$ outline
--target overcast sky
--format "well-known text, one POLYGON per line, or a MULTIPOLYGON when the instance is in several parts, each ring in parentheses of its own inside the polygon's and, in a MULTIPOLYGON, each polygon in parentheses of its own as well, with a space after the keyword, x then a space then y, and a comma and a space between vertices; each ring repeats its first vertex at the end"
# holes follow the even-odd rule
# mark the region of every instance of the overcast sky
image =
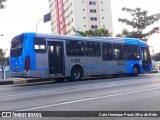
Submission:
MULTIPOLYGON (((36 28, 37 21, 43 18, 43 15, 49 12, 48 1, 49 0, 7 0, 6 4, 6 8, 4 10, 0 10, 0 35, 3 34, 5 35, 1 37, 0 38, 0 48, 6 49, 8 48, 9 50, 10 46, 10 42, 12 38, 14 36, 24 32, 35 32, 36 28)), ((42 20, 40 23, 39 21, 37 32, 50 33, 50 24, 49 22, 44 24, 42 20)))
MULTIPOLYGON (((37 21, 43 18, 43 15, 49 12, 48 1, 49 0, 7 0, 6 5, 7 6, 4 10, 0 10, 0 35, 4 33, 4 36, 0 37, 0 48, 6 49, 8 48, 9 50, 10 45, 9 43, 14 36, 23 32, 35 32, 36 28, 37 21)), ((111 0, 112 7, 113 19, 114 29, 113 27, 114 32, 118 32, 122 29, 126 27, 124 24, 118 22, 118 18, 122 18, 125 17, 124 11, 123 13, 121 9, 122 7, 126 7, 133 8, 140 7, 144 10, 148 10, 149 14, 157 13, 159 12, 160 14, 160 9, 159 4, 160 6, 160 0, 111 0)), ((50 25, 49 21, 48 23, 39 22, 37 32, 50 33, 50 25)), ((160 41, 160 37, 155 36, 152 38, 157 40, 155 45, 156 51, 159 49, 160 41), (157 43, 158 41, 159 43, 158 45, 157 43)), ((156 26, 160 26, 160 21, 153 25, 156 26)))

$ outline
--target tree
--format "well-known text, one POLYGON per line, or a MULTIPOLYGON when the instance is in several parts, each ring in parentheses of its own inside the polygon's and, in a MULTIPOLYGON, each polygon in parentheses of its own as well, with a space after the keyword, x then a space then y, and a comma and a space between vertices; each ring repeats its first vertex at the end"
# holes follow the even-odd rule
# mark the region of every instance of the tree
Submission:
POLYGON ((5 7, 6 6, 2 3, 7 1, 6 0, 0 0, 0 9, 4 9, 5 7))
POLYGON ((4 70, 7 64, 8 66, 9 63, 9 57, 5 57, 6 52, 1 49, 0 50, 0 67, 2 71, 2 79, 4 79, 4 70))
POLYGON ((144 10, 141 10, 141 8, 132 9, 124 7, 123 9, 122 7, 122 11, 125 11, 129 13, 132 18, 132 20, 131 21, 127 19, 118 18, 119 22, 125 23, 127 25, 131 26, 134 30, 130 32, 126 29, 124 29, 122 30, 122 34, 117 34, 117 36, 125 37, 129 37, 143 39, 141 40, 147 41, 150 36, 155 33, 159 33, 160 29, 159 27, 155 27, 153 28, 149 31, 145 33, 143 32, 146 28, 154 23, 160 19, 160 13, 155 14, 151 15, 148 15, 148 11, 144 10))
POLYGON ((153 55, 152 54, 152 59, 155 61, 160 61, 160 52, 158 53, 157 53, 153 55))
POLYGON ((104 28, 99 28, 101 29, 93 30, 89 30, 82 32, 84 31, 75 31, 76 33, 77 34, 84 37, 89 37, 96 36, 100 36, 105 37, 113 35, 111 33, 110 34, 108 30, 104 28))

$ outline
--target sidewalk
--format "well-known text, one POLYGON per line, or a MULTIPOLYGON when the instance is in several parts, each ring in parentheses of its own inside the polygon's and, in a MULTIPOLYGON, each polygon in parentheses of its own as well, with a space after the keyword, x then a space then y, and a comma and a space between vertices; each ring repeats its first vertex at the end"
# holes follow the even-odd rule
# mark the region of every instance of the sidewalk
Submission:
POLYGON ((22 78, 10 78, 6 79, 0 79, 0 85, 9 85, 14 84, 19 85, 17 84, 22 85, 29 83, 37 83, 43 82, 47 81, 45 82, 50 81, 54 81, 50 79, 36 78, 26 78, 28 79, 22 78))
POLYGON ((4 85, 17 84, 21 84, 25 82, 23 81, 28 81, 23 78, 9 78, 7 79, 0 79, 0 85, 4 85))

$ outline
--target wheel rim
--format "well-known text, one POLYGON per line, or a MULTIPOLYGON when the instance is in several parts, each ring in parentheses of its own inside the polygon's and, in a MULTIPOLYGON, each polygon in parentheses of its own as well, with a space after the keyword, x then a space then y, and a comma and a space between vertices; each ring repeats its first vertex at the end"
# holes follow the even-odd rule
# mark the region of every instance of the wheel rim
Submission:
POLYGON ((73 74, 74 79, 79 79, 80 77, 80 71, 76 70, 73 74))
POLYGON ((138 68, 136 66, 133 71, 135 73, 133 74, 138 74, 138 68))

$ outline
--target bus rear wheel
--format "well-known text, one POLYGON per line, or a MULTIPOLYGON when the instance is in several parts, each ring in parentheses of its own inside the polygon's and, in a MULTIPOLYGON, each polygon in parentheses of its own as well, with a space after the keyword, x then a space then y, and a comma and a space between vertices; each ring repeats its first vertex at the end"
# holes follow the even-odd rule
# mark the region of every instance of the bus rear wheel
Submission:
POLYGON ((71 72, 71 78, 70 76, 69 81, 73 81, 72 82, 80 80, 83 76, 83 73, 82 68, 78 67, 74 67, 71 72))
POLYGON ((133 69, 133 76, 138 76, 139 72, 139 67, 138 66, 134 66, 133 69))

